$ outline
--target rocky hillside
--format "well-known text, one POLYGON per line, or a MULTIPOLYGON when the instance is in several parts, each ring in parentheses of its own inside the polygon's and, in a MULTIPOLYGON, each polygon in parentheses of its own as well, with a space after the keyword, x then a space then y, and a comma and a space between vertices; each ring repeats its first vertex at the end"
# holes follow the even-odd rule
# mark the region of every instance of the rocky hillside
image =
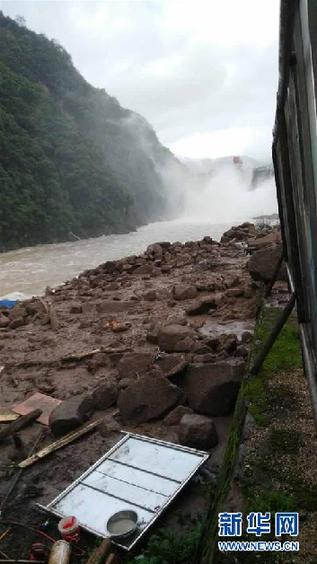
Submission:
POLYGON ((63 241, 71 238, 73 233, 80 237, 85 237, 130 230, 141 224, 167 216, 172 210, 171 187, 176 176, 186 177, 186 169, 158 140, 156 134, 143 117, 121 107, 117 100, 103 90, 90 86, 74 67, 69 54, 55 41, 30 31, 24 25, 6 17, 0 12, 0 232, 1 250, 39 243, 63 241))

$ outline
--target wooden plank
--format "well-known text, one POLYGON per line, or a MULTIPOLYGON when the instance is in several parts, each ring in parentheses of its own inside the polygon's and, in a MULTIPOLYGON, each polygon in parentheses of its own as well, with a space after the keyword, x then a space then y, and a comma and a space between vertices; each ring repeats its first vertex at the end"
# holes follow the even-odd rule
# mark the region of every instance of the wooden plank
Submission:
POLYGON ((8 423, 14 421, 19 418, 19 414, 13 412, 12 410, 4 408, 0 408, 0 423, 8 423))
POLYGON ((26 415, 20 417, 15 421, 10 424, 0 431, 0 441, 12 435, 17 432, 24 427, 25 427, 34 421, 40 416, 42 412, 39 408, 26 415))
POLYGON ((81 427, 75 431, 73 431, 39 451, 30 457, 22 461, 18 466, 21 468, 25 468, 31 465, 37 461, 43 458, 65 446, 69 444, 78 438, 91 431, 94 429, 103 421, 104 417, 103 417, 87 425, 81 427))

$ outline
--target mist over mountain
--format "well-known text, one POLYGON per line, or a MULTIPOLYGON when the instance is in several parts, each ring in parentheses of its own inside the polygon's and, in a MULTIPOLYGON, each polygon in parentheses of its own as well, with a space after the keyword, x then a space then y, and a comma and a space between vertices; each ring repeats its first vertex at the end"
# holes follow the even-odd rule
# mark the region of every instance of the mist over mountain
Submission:
POLYGON ((108 95, 106 91, 90 86, 74 67, 70 55, 55 41, 27 29, 22 21, 16 22, 0 13, 0 250, 35 244, 69 240, 75 235, 82 238, 104 234, 130 231, 140 225, 156 220, 169 218, 179 206, 182 197, 180 185, 188 180, 188 169, 165 147, 160 143, 153 129, 141 115, 121 107, 116 99, 108 95))

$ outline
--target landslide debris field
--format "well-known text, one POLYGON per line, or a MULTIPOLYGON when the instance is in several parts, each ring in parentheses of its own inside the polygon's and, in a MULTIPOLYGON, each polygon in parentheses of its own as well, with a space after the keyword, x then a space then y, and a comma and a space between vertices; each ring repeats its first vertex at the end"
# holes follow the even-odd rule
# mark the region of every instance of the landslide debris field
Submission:
MULTIPOLYGON (((36 451, 89 420, 104 419, 92 432, 25 469, 2 510, 2 518, 20 520, 31 525, 46 519, 34 509, 34 502, 46 505, 121 438, 120 430, 138 433, 208 451, 211 456, 196 479, 201 485, 214 482, 221 464, 233 410, 247 359, 257 312, 263 294, 263 282, 270 281, 281 251, 279 231, 268 227, 258 231, 253 224, 246 223, 225 233, 220 244, 206 236, 202 241, 172 244, 165 242, 151 245, 143 255, 105 263, 54 289, 47 288, 45 297, 20 302, 11 310, 3 308, 0 314, 0 359, 1 409, 9 409, 38 392, 62 401, 52 414, 48 426, 36 422, 0 443, 1 458, 0 503, 5 497, 17 471, 17 464, 28 456, 32 448, 36 451)), ((181 525, 176 517, 177 511, 192 518, 205 514, 209 506, 206 492, 192 495, 190 485, 163 518, 174 526, 181 525)), ((277 282, 275 293, 283 301, 287 288, 285 282, 277 282)), ((11 555, 13 548, 8 534, 8 544, 3 549, 11 555)))

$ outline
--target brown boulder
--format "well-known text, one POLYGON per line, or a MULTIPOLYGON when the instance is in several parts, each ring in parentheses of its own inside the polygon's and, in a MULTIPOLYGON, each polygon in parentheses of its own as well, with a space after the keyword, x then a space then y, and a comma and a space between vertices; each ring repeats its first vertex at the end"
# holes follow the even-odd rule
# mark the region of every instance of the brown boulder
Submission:
POLYGON ((160 260, 162 259, 163 251, 162 247, 160 244, 156 243, 149 245, 145 253, 147 255, 154 260, 160 260))
POLYGON ((179 375, 183 373, 188 365, 188 361, 186 360, 184 355, 180 354, 169 354, 167 355, 163 355, 158 358, 155 363, 160 369, 166 378, 172 378, 179 375))
POLYGON ((147 301, 155 301, 157 297, 155 290, 149 290, 149 291, 143 294, 143 299, 147 301))
POLYGON ((162 417, 168 411, 176 405, 182 399, 182 393, 180 389, 172 384, 162 376, 153 377, 142 377, 120 392, 117 403, 123 423, 138 424, 162 417))
POLYGON ((82 313, 82 305, 78 303, 75 303, 71 305, 70 309, 70 313, 73 314, 78 314, 82 313))
POLYGON ((177 324, 173 324, 164 326, 159 330, 158 335, 158 339, 157 341, 160 349, 166 352, 185 352, 190 349, 192 345, 195 334, 192 328, 185 326, 177 324))
POLYGON ((60 436, 69 432, 81 425, 90 416, 94 409, 94 401, 90 395, 85 394, 72 397, 64 401, 58 406, 54 410, 50 415, 49 420, 49 425, 53 434, 56 436, 60 436))
POLYGON ((120 360, 117 366, 119 373, 121 378, 127 378, 134 377, 137 375, 142 375, 148 371, 152 365, 154 360, 154 355, 150 352, 144 352, 129 352, 124 354, 120 360))
POLYGON ((175 426, 179 424, 183 416, 187 414, 191 414, 194 412, 193 411, 189 406, 177 405, 171 412, 166 415, 163 421, 164 425, 169 426, 175 426))
POLYGON ((138 267, 134 270, 134 274, 141 275, 151 275, 154 267, 153 266, 152 264, 147 263, 138 267))
POLYGON ((94 403, 94 407, 101 410, 106 409, 110 407, 115 404, 117 399, 118 393, 118 386, 113 382, 104 382, 95 388, 92 394, 92 398, 94 403))
POLYGON ((218 444, 218 435, 213 421, 205 416, 194 414, 185 414, 181 419, 178 434, 179 440, 181 444, 192 448, 207 450, 210 449, 218 444))
MULTIPOLYGON (((273 277, 273 275, 282 252, 282 245, 275 245, 259 250, 252 255, 247 265, 250 274, 253 279, 257 281, 262 281, 266 283, 270 282, 273 277)), ((280 271, 280 275, 278 279, 284 279, 285 274, 280 271)))
POLYGON ((224 361, 212 364, 193 364, 188 367, 185 377, 185 389, 190 407, 196 412, 201 414, 217 416, 228 414, 233 410, 236 400, 245 364, 243 361, 236 360, 234 361, 224 361))
POLYGON ((198 294, 197 288, 195 286, 191 285, 180 285, 178 286, 174 286, 173 291, 173 298, 178 301, 186 300, 195 298, 198 294))
POLYGON ((221 302, 222 294, 215 294, 213 295, 207 296, 197 299, 186 311, 187 315, 197 315, 204 314, 208 313, 210 309, 216 309, 220 302, 221 302))

